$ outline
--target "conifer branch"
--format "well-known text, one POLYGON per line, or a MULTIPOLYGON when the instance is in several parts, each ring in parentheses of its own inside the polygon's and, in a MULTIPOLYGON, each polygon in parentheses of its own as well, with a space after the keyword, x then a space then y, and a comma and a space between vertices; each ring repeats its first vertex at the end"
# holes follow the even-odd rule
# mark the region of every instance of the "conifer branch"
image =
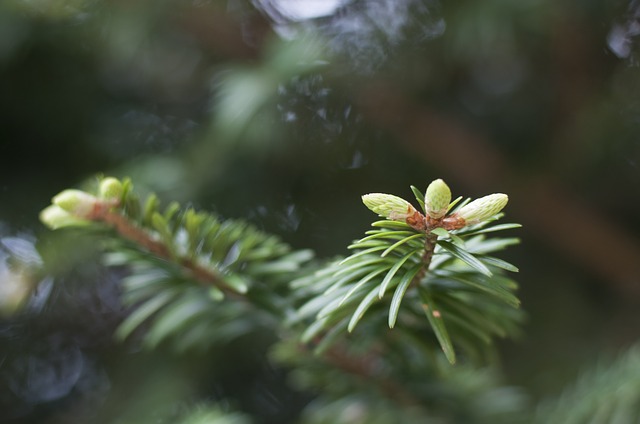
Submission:
POLYGON ((370 384, 374 382, 384 396, 402 407, 419 407, 421 403, 415 396, 404 388, 402 384, 394 380, 389 375, 381 375, 376 365, 380 360, 379 355, 372 350, 366 355, 355 358, 347 354, 344 349, 338 346, 334 346, 324 353, 323 358, 328 361, 331 365, 347 373, 355 376, 365 384, 370 384))
POLYGON ((122 182, 113 178, 103 178, 96 193, 74 190, 66 190, 55 196, 51 205, 41 213, 41 220, 52 229, 67 227, 105 226, 113 230, 106 260, 107 264, 128 266, 132 274, 123 279, 125 303, 134 309, 117 330, 117 336, 124 339, 144 323, 151 323, 144 341, 151 348, 169 337, 176 339, 176 349, 182 350, 189 346, 207 346, 215 340, 227 340, 261 328, 275 318, 282 318, 287 312, 286 300, 281 297, 288 274, 294 275, 313 255, 307 250, 294 251, 277 237, 262 232, 246 222, 228 220, 223 221, 211 215, 188 208, 183 209, 174 201, 161 212, 158 198, 151 193, 142 206, 128 179, 122 182), (252 310, 251 325, 239 325, 239 317, 244 315, 252 310), (241 302, 222 302, 227 297, 241 302))
POLYGON ((94 221, 102 222, 114 228, 121 237, 134 243, 159 258, 169 261, 174 261, 186 270, 193 280, 206 286, 215 286, 226 294, 230 295, 237 299, 244 299, 241 293, 227 286, 222 283, 223 277, 213 270, 197 264, 191 259, 186 257, 174 257, 166 244, 154 239, 148 232, 137 226, 121 214, 104 208, 97 208, 88 218, 94 221))
MULTIPOLYGON (((487 344, 493 335, 509 334, 489 323, 479 326, 477 317, 487 314, 486 308, 496 300, 507 303, 511 307, 518 307, 519 301, 512 292, 517 285, 502 275, 503 270, 515 272, 517 267, 487 254, 513 243, 516 239, 486 240, 483 233, 519 227, 513 224, 484 228, 503 215, 499 213, 509 200, 505 194, 495 193, 476 200, 459 203, 460 197, 452 202, 450 188, 441 180, 434 180, 425 193, 412 186, 415 197, 425 214, 417 210, 409 201, 390 194, 373 193, 363 196, 363 202, 370 209, 387 220, 372 223, 374 229, 366 232, 366 236, 348 247, 355 251, 351 256, 328 266, 314 277, 306 277, 292 284, 301 287, 309 287, 314 295, 299 309, 297 317, 301 320, 315 316, 315 320, 303 334, 302 341, 309 341, 322 334, 328 340, 336 339, 337 331, 346 324, 346 330, 352 333, 365 314, 379 317, 381 303, 388 305, 388 326, 393 329, 400 320, 413 325, 426 319, 440 346, 451 363, 456 361, 453 339, 461 336, 460 345, 470 347, 477 346, 478 339, 487 344), (402 303, 405 298, 410 299, 410 304, 401 308, 402 303)), ((500 305, 490 313, 504 315, 505 324, 515 318, 500 305)))

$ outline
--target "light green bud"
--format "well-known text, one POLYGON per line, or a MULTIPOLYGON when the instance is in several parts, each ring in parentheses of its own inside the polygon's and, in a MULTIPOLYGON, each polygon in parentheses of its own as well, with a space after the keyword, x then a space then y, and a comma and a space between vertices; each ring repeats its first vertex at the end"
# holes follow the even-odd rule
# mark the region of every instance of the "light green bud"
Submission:
POLYGON ((107 199, 116 200, 120 200, 123 192, 123 186, 121 182, 117 179, 112 177, 107 177, 100 182, 99 191, 100 198, 107 199))
POLYGON ((98 201, 98 199, 94 196, 82 191, 73 189, 67 189, 58 194, 52 199, 52 203, 72 215, 79 217, 85 217, 89 215, 98 201))
POLYGON ((373 193, 362 196, 363 203, 371 210, 381 216, 392 220, 405 221, 407 217, 412 216, 415 212, 415 208, 407 201, 399 197, 392 195, 380 193, 373 193))
POLYGON ((499 193, 495 193, 475 200, 466 205, 459 210, 456 215, 464 220, 466 225, 472 225, 485 220, 500 212, 506 205, 508 201, 508 196, 505 194, 499 193))
POLYGON ((441 179, 437 179, 430 183, 426 191, 425 198, 425 208, 427 213, 431 218, 438 219, 443 217, 447 212, 451 199, 451 191, 445 182, 441 179))
POLYGON ((68 212, 56 205, 51 205, 41 211, 39 217, 41 222, 49 228, 53 230, 60 228, 77 225, 86 222, 82 219, 72 215, 68 212))

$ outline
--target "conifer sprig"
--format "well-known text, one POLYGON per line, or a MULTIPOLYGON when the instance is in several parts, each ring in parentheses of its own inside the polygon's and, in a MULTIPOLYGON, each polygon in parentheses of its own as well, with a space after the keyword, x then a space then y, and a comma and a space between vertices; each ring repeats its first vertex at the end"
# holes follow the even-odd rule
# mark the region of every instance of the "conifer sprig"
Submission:
MULTIPOLYGON (((234 316, 246 316, 250 311, 249 302, 272 315, 283 316, 287 314, 286 300, 281 297, 289 277, 296 274, 313 255, 309 250, 294 251, 277 237, 262 232, 246 222, 220 219, 212 215, 172 203, 161 210, 159 199, 152 193, 143 203, 138 199, 129 180, 121 181, 110 177, 99 180, 95 192, 72 189, 65 190, 53 198, 52 204, 41 213, 41 220, 52 229, 67 227, 91 227, 107 229, 103 237, 107 250, 112 252, 106 258, 108 265, 127 266, 133 273, 123 281, 125 302, 134 309, 116 333, 123 339, 143 325, 150 325, 145 342, 151 347, 170 337, 178 338, 176 345, 181 351, 191 346, 204 347, 217 338, 232 338, 253 327, 234 323, 234 316), (226 297, 240 302, 222 302, 226 297)), ((258 326, 269 321, 263 317, 254 321, 258 326)))
POLYGON ((398 324, 416 326, 416 314, 425 317, 440 346, 451 363, 456 361, 454 342, 478 354, 474 346, 490 344, 492 337, 512 334, 519 316, 509 309, 518 307, 520 302, 513 293, 517 284, 504 275, 504 271, 518 272, 516 267, 489 254, 517 242, 517 238, 486 238, 486 233, 520 227, 516 224, 491 225, 502 216, 501 211, 509 200, 505 194, 492 194, 473 201, 466 201, 454 208, 451 199, 451 191, 444 181, 437 179, 429 185, 424 196, 418 188, 411 187, 424 213, 420 212, 409 202, 395 195, 376 193, 364 195, 363 202, 370 209, 387 220, 375 221, 365 237, 348 246, 355 253, 326 267, 315 275, 294 282, 294 287, 316 287, 318 296, 314 296, 298 309, 298 319, 315 318, 301 339, 306 342, 335 333, 337 328, 352 332, 367 313, 374 319, 386 309, 389 327, 394 328, 398 324), (406 298, 411 303, 401 308, 406 298))

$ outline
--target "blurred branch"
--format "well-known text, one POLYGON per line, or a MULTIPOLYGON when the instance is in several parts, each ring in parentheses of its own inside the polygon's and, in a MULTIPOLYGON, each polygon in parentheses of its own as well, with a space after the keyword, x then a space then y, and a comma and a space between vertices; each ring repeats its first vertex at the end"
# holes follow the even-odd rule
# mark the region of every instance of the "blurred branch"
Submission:
POLYGON ((406 390, 401 383, 394 380, 390 376, 382 374, 376 365, 380 360, 380 352, 373 350, 358 358, 355 358, 349 355, 339 346, 334 346, 324 354, 324 359, 333 366, 360 379, 363 384, 370 384, 375 381, 377 386, 385 397, 397 403, 403 407, 408 407, 415 408, 420 406, 420 401, 413 396, 413 394, 406 390))

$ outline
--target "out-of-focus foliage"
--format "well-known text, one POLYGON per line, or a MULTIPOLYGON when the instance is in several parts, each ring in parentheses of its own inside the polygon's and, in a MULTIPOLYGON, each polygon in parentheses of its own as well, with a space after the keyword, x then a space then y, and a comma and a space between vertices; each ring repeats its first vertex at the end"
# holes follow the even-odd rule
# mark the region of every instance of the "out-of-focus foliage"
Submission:
POLYGON ((568 388, 553 399, 542 404, 537 412, 534 422, 539 423, 561 422, 567 424, 588 422, 625 423, 637 422, 640 418, 640 353, 638 347, 634 346, 618 359, 614 361, 602 361, 583 373, 573 387, 568 388))
POLYGON ((251 421, 246 417, 240 414, 234 413, 227 413, 215 407, 202 407, 192 412, 192 413, 187 417, 180 421, 180 424, 249 424, 251 421))
POLYGON ((28 301, 32 291, 33 291, 38 283, 36 273, 41 266, 41 259, 33 244, 32 240, 26 237, 13 237, 5 236, 0 239, 0 315, 9 316, 17 312, 23 308, 28 301))
MULTIPOLYGON (((426 348, 416 337, 399 328, 385 335, 378 333, 378 345, 357 337, 349 341, 344 356, 335 351, 328 355, 309 355, 292 341, 285 341, 277 345, 272 354, 277 361, 289 364, 293 369, 290 378, 294 387, 319 393, 317 397, 302 411, 301 423, 389 423, 397 420, 422 422, 435 421, 458 423, 514 423, 526 418, 527 396, 519 389, 498 384, 499 379, 494 370, 462 365, 451 366, 444 358, 433 356, 430 348, 426 348), (361 359, 360 366, 371 368, 368 378, 357 365, 351 369, 344 362, 340 368, 335 365, 348 357, 361 359), (371 353, 377 347, 383 346, 387 348, 377 360, 371 353)), ((384 321, 377 321, 377 325, 384 325, 384 321)), ((374 330, 375 326, 371 325, 366 329, 374 330)))

